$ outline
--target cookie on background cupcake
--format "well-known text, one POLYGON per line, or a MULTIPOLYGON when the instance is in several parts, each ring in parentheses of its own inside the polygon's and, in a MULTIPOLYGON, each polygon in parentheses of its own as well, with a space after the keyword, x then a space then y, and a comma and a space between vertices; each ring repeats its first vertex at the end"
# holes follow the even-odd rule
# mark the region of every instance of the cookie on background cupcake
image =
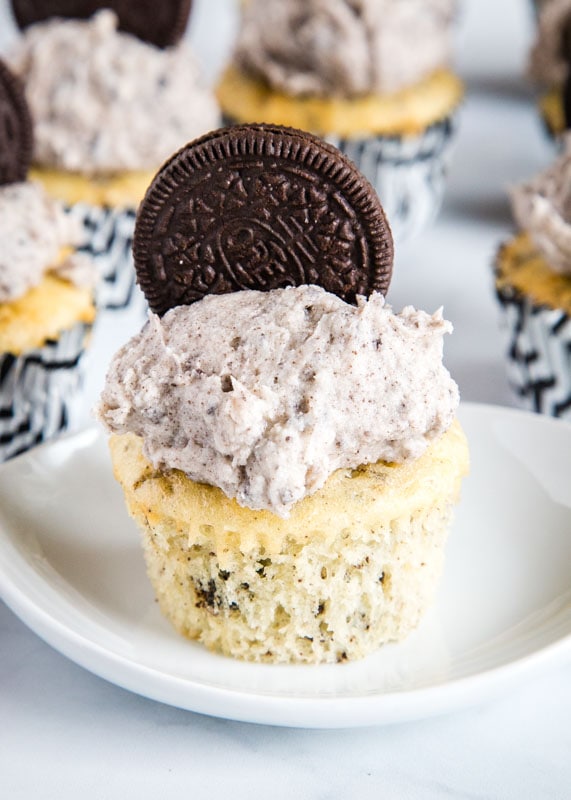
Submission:
POLYGON ((131 249, 136 208, 156 170, 173 151, 196 136, 218 126, 220 114, 213 94, 202 82, 199 67, 188 45, 181 41, 190 7, 189 0, 164 0, 155 9, 144 3, 51 0, 43 3, 13 0, 14 14, 23 32, 11 55, 11 64, 23 81, 35 125, 35 147, 31 176, 43 183, 49 193, 67 203, 72 215, 83 221, 91 250, 104 276, 98 294, 99 307, 117 310, 135 303, 143 316, 146 310, 142 296, 136 291, 131 249))
POLYGON ((123 488, 128 510, 141 530, 148 573, 163 613, 180 633, 226 655, 258 662, 338 662, 363 657, 388 641, 400 640, 412 631, 434 599, 443 566, 444 546, 468 461, 467 443, 457 421, 458 388, 442 364, 443 337, 452 329, 439 310, 433 315, 407 307, 397 314, 384 302, 392 271, 393 246, 390 228, 373 187, 336 148, 304 132, 271 124, 226 128, 192 142, 167 161, 149 188, 138 214, 134 250, 138 278, 153 312, 146 326, 113 359, 96 413, 109 432, 114 474, 123 488))
POLYGON ((5 460, 73 426, 76 416, 81 409, 84 354, 95 313, 94 294, 96 275, 92 259, 76 250, 83 238, 83 227, 66 213, 62 204, 48 196, 40 184, 26 179, 33 144, 32 124, 21 84, 4 63, 0 62, 0 277, 0 462, 5 460))
POLYGON ((571 0, 544 0, 537 8, 538 21, 535 39, 530 52, 528 70, 530 77, 540 90, 539 109, 546 128, 549 134, 556 138, 562 135, 571 125, 571 0))
POLYGON ((240 31, 231 62, 221 78, 217 94, 227 122, 258 122, 283 124, 311 131, 338 146, 370 180, 381 198, 397 241, 412 237, 433 220, 441 204, 458 108, 463 92, 461 82, 450 68, 456 0, 360 0, 356 3, 345 0, 249 0, 243 5, 240 31))
POLYGON ((571 138, 564 139, 564 152, 550 167, 531 180, 512 189, 512 205, 519 232, 499 249, 495 264, 495 288, 502 312, 503 329, 506 337, 506 351, 509 381, 518 403, 527 409, 571 420, 571 138))

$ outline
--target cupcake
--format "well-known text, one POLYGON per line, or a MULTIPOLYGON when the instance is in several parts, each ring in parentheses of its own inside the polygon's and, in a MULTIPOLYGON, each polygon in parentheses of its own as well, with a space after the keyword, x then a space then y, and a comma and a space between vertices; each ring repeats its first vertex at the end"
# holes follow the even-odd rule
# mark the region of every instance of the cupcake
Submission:
POLYGON ((136 270, 152 311, 146 326, 113 359, 96 413, 109 432, 114 474, 124 490, 128 510, 141 529, 148 573, 163 613, 180 633, 226 655, 258 662, 337 662, 363 657, 385 642, 401 639, 416 627, 434 597, 442 569, 445 540, 468 460, 466 440, 455 417, 459 391, 442 363, 443 336, 452 328, 439 312, 432 315, 407 307, 397 314, 384 302, 392 267, 392 234, 373 188, 337 149, 306 133, 276 126, 253 125, 224 129, 191 143, 170 159, 154 179, 139 210, 134 247, 136 270))
POLYGON ((502 326, 505 333, 509 381, 518 403, 527 409, 571 420, 571 366, 569 358, 571 347, 571 142, 568 136, 564 143, 564 152, 547 170, 512 191, 512 203, 514 216, 520 231, 499 249, 495 265, 495 288, 502 312, 502 326))
POLYGON ((230 122, 260 122, 284 124, 311 131, 339 147, 362 171, 377 190, 397 239, 410 238, 428 224, 440 207, 462 85, 450 69, 455 0, 362 0, 358 2, 311 0, 251 0, 243 6, 241 26, 233 57, 218 86, 218 96, 224 117, 230 122))
POLYGON ((550 135, 558 137, 569 127, 571 116, 571 85, 570 81, 571 49, 571 0, 549 0, 538 7, 538 25, 535 41, 531 50, 529 62, 529 73, 531 78, 540 89, 539 108, 547 130, 550 135))
MULTIPOLYGON (((144 316, 146 307, 136 292, 131 248, 136 208, 150 180, 165 158, 188 140, 218 125, 218 107, 211 92, 201 84, 197 63, 187 45, 183 43, 160 47, 127 32, 131 29, 142 36, 146 24, 149 38, 162 30, 148 14, 148 6, 132 4, 129 17, 120 19, 112 9, 100 10, 88 19, 49 18, 63 4, 55 2, 53 9, 46 3, 31 16, 15 15, 25 29, 11 60, 14 68, 23 80, 35 123, 36 141, 31 177, 40 180, 50 194, 66 203, 86 229, 91 254, 95 256, 103 276, 97 301, 102 308, 119 309, 137 301, 144 316)), ((165 3, 163 11, 176 7, 189 7, 189 3, 165 3)), ((173 16, 177 28, 170 33, 183 34, 182 20, 173 16)), ((30 6, 14 1, 15 11, 30 6)), ((125 12, 125 3, 117 3, 118 10, 125 12)), ((88 11, 98 5, 90 1, 88 11)))
POLYGON ((88 335, 95 315, 93 293, 95 274, 91 259, 75 250, 83 235, 82 227, 66 214, 62 205, 47 195, 41 185, 26 178, 32 143, 31 123, 21 86, 4 64, 0 63, 0 236, 2 243, 0 258, 0 461, 5 460, 71 426, 80 407, 84 352, 88 335))

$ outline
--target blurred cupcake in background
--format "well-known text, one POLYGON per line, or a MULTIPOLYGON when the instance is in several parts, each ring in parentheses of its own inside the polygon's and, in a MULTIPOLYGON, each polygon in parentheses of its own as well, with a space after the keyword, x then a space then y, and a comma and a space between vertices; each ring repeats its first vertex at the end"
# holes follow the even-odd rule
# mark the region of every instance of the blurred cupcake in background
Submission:
POLYGON ((249 0, 242 5, 241 26, 233 56, 218 85, 218 96, 226 122, 261 122, 281 124, 311 131, 338 146, 362 171, 377 190, 397 238, 409 238, 426 226, 436 215, 442 199, 457 111, 462 95, 462 85, 450 68, 456 0, 278 0, 249 0))
POLYGON ((143 296, 136 290, 131 248, 136 209, 156 171, 168 155, 194 137, 219 125, 219 112, 213 93, 201 83, 200 71, 191 50, 183 43, 174 44, 183 33, 190 2, 159 3, 156 11, 147 4, 116 2, 121 18, 111 9, 100 10, 88 19, 51 18, 49 14, 69 12, 78 15, 101 4, 60 2, 32 4, 34 13, 22 14, 31 4, 14 0, 14 13, 24 32, 11 60, 15 70, 22 77, 35 125, 35 143, 32 176, 41 181, 51 195, 63 200, 85 227, 91 252, 96 257, 104 278, 97 297, 101 308, 123 308, 135 299, 144 312, 143 296), (138 36, 124 30, 128 25, 138 36), (141 40, 146 30, 149 41, 141 40), (170 8, 170 16, 161 21, 170 8), (165 26, 170 18, 170 32, 165 26))
POLYGON ((558 137, 571 126, 571 0, 544 0, 540 3, 536 3, 538 18, 536 37, 530 53, 529 64, 529 73, 532 80, 540 88, 539 109, 550 136, 558 137))
POLYGON ((76 413, 80 410, 85 348, 95 313, 94 297, 95 269, 92 260, 85 254, 77 252, 77 246, 84 236, 82 226, 66 213, 62 204, 48 196, 41 184, 25 179, 32 152, 32 124, 21 85, 4 64, 0 62, 0 277, 0 462, 5 460, 73 425, 76 413))
POLYGON ((495 288, 502 311, 503 326, 506 336, 506 350, 509 381, 519 404, 528 409, 554 416, 571 419, 571 138, 567 137, 564 144, 564 152, 549 168, 531 180, 514 188, 512 195, 513 214, 521 231, 499 249, 495 265, 495 288))

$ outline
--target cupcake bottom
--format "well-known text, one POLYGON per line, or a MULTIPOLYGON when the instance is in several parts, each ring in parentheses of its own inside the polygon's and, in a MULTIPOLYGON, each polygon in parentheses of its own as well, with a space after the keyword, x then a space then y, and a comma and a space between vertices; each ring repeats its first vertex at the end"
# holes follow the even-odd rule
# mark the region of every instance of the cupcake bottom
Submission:
POLYGON ((500 305, 502 328, 505 336, 508 380, 518 405, 526 409, 552 416, 571 419, 571 278, 553 272, 544 261, 527 235, 521 234, 500 248, 496 261, 496 295, 500 305))
POLYGON ((62 332, 57 339, 47 340, 44 345, 19 355, 7 353, 0 354, 0 461, 4 461, 52 437, 59 432, 73 426, 75 419, 81 408, 81 392, 84 374, 84 352, 91 324, 79 322, 72 327, 62 332))
POLYGON ((380 463, 332 474, 322 489, 296 505, 289 519, 241 508, 215 487, 195 483, 178 471, 156 472, 143 455, 141 439, 131 434, 112 437, 110 444, 115 474, 124 491, 129 511, 141 529, 148 572, 162 611, 180 633, 226 655, 252 661, 285 662, 336 662, 363 657, 385 642, 402 638, 415 628, 433 598, 443 566, 444 548, 451 516, 468 463, 467 444, 458 422, 412 464, 397 466, 380 463))

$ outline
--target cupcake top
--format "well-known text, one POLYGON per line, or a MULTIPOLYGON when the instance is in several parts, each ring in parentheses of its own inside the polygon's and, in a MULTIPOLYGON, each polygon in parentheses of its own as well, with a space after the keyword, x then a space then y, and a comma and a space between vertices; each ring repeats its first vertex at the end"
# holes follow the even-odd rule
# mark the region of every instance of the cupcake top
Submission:
POLYGON ((288 0, 250 0, 244 5, 242 22, 234 58, 238 66, 262 79, 275 89, 291 95, 339 96, 346 97, 394 92, 411 85, 449 63, 451 55, 451 32, 456 0, 288 0))
POLYGON ((529 71, 531 76, 537 83, 547 86, 558 86, 563 84, 569 75, 569 68, 571 60, 571 0, 551 0, 542 4, 539 13, 538 25, 536 38, 530 53, 529 71))
POLYGON ((450 427, 458 404, 458 389, 442 363, 443 335, 452 329, 439 312, 432 316, 409 307, 395 315, 378 292, 352 306, 320 287, 305 285, 267 292, 247 291, 208 296, 192 305, 175 307, 161 319, 154 315, 144 330, 119 351, 112 363, 97 414, 112 433, 133 432, 143 438, 145 454, 156 468, 179 468, 193 480, 216 485, 241 505, 286 516, 294 503, 319 489, 334 470, 383 460, 396 463, 421 456, 430 441, 450 427))
POLYGON ((111 432, 140 435, 146 456, 159 469, 180 469, 195 481, 213 484, 241 505, 287 516, 293 504, 319 489, 333 471, 382 460, 399 462, 420 456, 430 441, 449 428, 458 404, 458 390, 442 363, 442 339, 451 328, 439 312, 431 316, 408 307, 396 315, 384 301, 392 270, 392 235, 377 195, 355 165, 333 147, 305 131, 264 124, 237 126, 215 131, 187 145, 162 166, 139 206, 133 248, 138 280, 157 316, 113 359, 97 414, 111 432))
POLYGON ((63 207, 56 201, 47 196, 39 184, 32 182, 20 182, 0 186, 0 239, 2 246, 0 253, 0 302, 7 302, 15 300, 40 283, 47 272, 51 272, 80 286, 93 286, 96 277, 91 259, 86 254, 74 252, 65 256, 65 250, 81 245, 82 231, 81 225, 64 212, 63 207))
POLYGON ((55 19, 26 28, 12 61, 13 68, 24 80, 27 97, 35 124, 35 162, 39 165, 92 175, 124 171, 153 170, 172 152, 190 139, 218 124, 218 108, 211 92, 200 84, 199 70, 192 53, 184 43, 163 50, 117 30, 117 17, 111 10, 102 10, 88 20, 55 19))
POLYGON ((511 194, 513 212, 517 223, 522 230, 527 231, 537 248, 552 269, 557 272, 571 275, 571 137, 567 136, 564 145, 564 152, 552 165, 532 179, 513 188, 511 194))

